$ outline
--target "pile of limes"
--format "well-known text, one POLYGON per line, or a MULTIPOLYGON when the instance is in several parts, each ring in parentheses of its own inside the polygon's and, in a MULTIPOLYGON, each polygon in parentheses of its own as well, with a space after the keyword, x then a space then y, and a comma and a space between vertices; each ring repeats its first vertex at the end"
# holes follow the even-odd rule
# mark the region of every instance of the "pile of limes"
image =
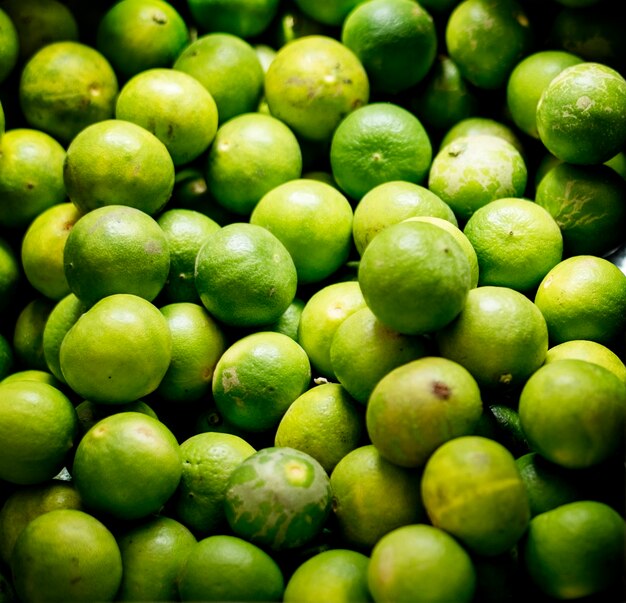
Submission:
POLYGON ((568 600, 609 603, 624 601, 626 368, 626 48, 619 2, 604 0, 0 0, 0 603, 47 601, 188 601, 318 603, 517 603, 568 600))

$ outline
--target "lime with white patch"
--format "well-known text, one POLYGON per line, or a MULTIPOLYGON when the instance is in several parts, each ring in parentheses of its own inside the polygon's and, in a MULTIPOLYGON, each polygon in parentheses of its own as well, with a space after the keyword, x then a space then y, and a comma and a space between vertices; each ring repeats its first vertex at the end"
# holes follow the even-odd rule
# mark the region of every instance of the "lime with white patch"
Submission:
POLYGON ((246 459, 231 473, 225 493, 225 510, 228 523, 235 534, 251 542, 275 551, 291 549, 304 545, 320 534, 330 513, 332 496, 329 477, 319 463, 308 454, 288 447, 271 447, 260 450, 246 459))

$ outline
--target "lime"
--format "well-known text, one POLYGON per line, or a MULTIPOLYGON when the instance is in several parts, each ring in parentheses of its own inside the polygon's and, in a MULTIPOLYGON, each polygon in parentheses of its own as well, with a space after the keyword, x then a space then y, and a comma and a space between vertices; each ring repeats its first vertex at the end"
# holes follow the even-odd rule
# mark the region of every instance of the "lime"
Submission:
POLYGON ((301 11, 315 21, 327 25, 332 25, 337 26, 341 25, 351 10, 360 3, 359 0, 295 0, 295 3, 301 11))
POLYGON ((297 341, 298 337, 298 330, 301 316, 305 303, 302 299, 296 297, 281 316, 273 323, 266 326, 267 330, 278 332, 288 336, 297 341))
POLYGON ((425 514, 420 495, 420 474, 415 470, 399 466, 386 460, 373 445, 367 444, 348 453, 338 463, 330 476, 330 480, 333 496, 333 516, 342 540, 352 547, 369 552, 382 536, 399 527, 425 520, 425 514), (386 496, 379 496, 383 491, 386 496))
POLYGON ((19 96, 20 106, 26 120, 32 127, 47 132, 65 144, 70 142, 82 129, 93 123, 113 118, 115 99, 118 92, 118 84, 116 75, 107 59, 96 49, 77 41, 61 41, 49 44, 43 47, 31 57, 22 70, 19 87, 19 96))
POLYGON ((561 261, 563 252, 563 238, 559 225, 548 211, 539 205, 527 199, 505 198, 492 201, 475 211, 466 223, 463 231, 476 252, 479 270, 479 285, 491 285, 507 287, 523 292, 534 290, 549 271, 561 261))
POLYGON ((88 126, 78 133, 68 146, 63 172, 65 186, 70 200, 80 209, 86 212, 103 206, 120 205, 133 207, 152 215, 163 208, 171 196, 174 183, 174 165, 166 147, 155 135, 139 125, 120 119, 110 119, 88 126))
POLYGON ((171 3, 160 0, 122 0, 110 7, 98 22, 95 44, 99 51, 109 60, 121 79, 126 79, 148 69, 162 67, 169 67, 190 41, 190 34, 183 18, 171 3))
POLYGON ((12 370, 15 358, 13 350, 7 339, 2 335, 0 335, 0 378, 3 382, 12 370))
POLYGON ((471 559, 467 551, 450 535, 441 529, 425 524, 416 524, 401 527, 383 536, 373 549, 367 572, 369 589, 375 601, 392 601, 400 603, 417 603, 454 601, 458 603, 468 603, 472 601, 476 587, 476 573, 471 559))
POLYGON ((293 133, 285 124, 274 117, 258 113, 247 113, 234 117, 221 125, 207 156, 206 175, 209 190, 218 203, 234 213, 249 216, 263 195, 282 184, 300 177, 302 170, 302 155, 298 141, 293 133))
POLYGON ((470 286, 470 265, 466 255, 454 236, 435 225, 416 221, 406 221, 387 227, 374 238, 363 252, 358 271, 358 280, 367 305, 382 323, 403 334, 422 334, 437 331, 454 319, 463 308, 470 286))
POLYGON ((181 443, 180 448, 182 459, 182 475, 175 497, 175 512, 178 519, 195 533, 208 535, 224 528, 227 523, 223 506, 225 492, 230 475, 241 462, 256 452, 252 446, 240 437, 227 433, 207 432, 194 435, 181 443))
POLYGON ((330 151, 330 161, 333 176, 340 188, 352 198, 358 201, 368 192, 378 185, 392 181, 406 181, 419 184, 424 180, 430 167, 432 156, 432 147, 428 134, 419 120, 410 112, 397 104, 377 102, 358 108, 345 117, 337 127, 332 137, 330 151))
POLYGON ((0 82, 4 82, 14 69, 18 61, 19 56, 20 44, 19 33, 11 16, 7 13, 5 9, 0 9, 0 82))
POLYGON ((284 589, 284 580, 281 569, 267 552, 246 540, 230 535, 215 535, 202 539, 192 547, 179 578, 179 593, 182 601, 255 601, 264 602, 281 601, 284 589))
POLYGON ((231 473, 226 490, 224 504, 228 523, 237 536, 274 551, 292 549, 308 543, 320 533, 331 510, 331 490, 328 476, 319 463, 308 454, 288 447, 268 447, 260 450, 246 459, 231 473))
POLYGON ((522 390, 519 401, 519 414, 522 427, 532 448, 554 463, 569 468, 584 468, 603 462, 619 451, 623 443, 626 400, 626 385, 613 373, 602 366, 578 359, 564 359, 549 363, 537 370, 528 380, 522 390))
POLYGON ((129 80, 122 88, 116 102, 115 115, 117 119, 128 121, 144 127, 155 135, 166 147, 175 166, 188 163, 197 158, 208 149, 216 134, 218 123, 217 107, 212 96, 197 79, 183 72, 167 68, 156 68, 142 71, 129 80))
POLYGON ((398 465, 408 467, 421 467, 438 447, 448 440, 473 433, 483 410, 480 391, 477 383, 468 371, 459 364, 444 358, 430 356, 411 361, 392 370, 381 379, 375 387, 367 403, 366 420, 367 431, 371 441, 386 459, 398 465))
POLYGON ((538 101, 536 118, 539 137, 549 152, 565 162, 577 164, 598 164, 609 160, 623 148, 626 141, 626 80, 620 73, 605 65, 592 62, 583 62, 566 68, 550 81, 538 101))
POLYGON ((285 589, 283 601, 287 603, 316 603, 320 601, 355 602, 367 603, 372 600, 367 583, 367 569, 369 558, 362 553, 347 549, 334 549, 320 552, 309 558, 298 566, 290 577, 285 589))
POLYGON ((138 412, 152 417, 158 420, 158 417, 153 409, 147 404, 140 400, 127 403, 113 405, 96 403, 88 400, 84 400, 75 406, 79 424, 79 429, 81 437, 92 427, 101 420, 113 414, 124 412, 138 412))
POLYGON ((227 33, 210 33, 199 37, 186 46, 174 61, 173 68, 184 72, 196 78, 211 94, 217 106, 220 124, 239 114, 256 111, 263 92, 264 73, 259 59, 253 47, 240 37, 227 33))
POLYGON ((369 101, 369 83, 365 69, 354 53, 337 40, 325 35, 309 35, 297 39, 279 49, 267 72, 265 79, 265 95, 271 114, 287 124, 297 136, 314 141, 330 141, 335 129, 347 114, 369 101))
POLYGON ((262 226, 274 234, 285 246, 293 259, 297 272, 299 284, 318 282, 330 276, 346 263, 352 248, 352 235, 353 213, 351 205, 343 194, 330 184, 310 179, 297 179, 275 186, 263 196, 253 210, 250 219, 250 223, 262 226))
POLYGON ((52 600, 72 602, 85 601, 110 601, 114 599, 122 578, 122 564, 119 548, 113 535, 103 523, 94 517, 80 510, 70 509, 59 509, 45 513, 34 519, 25 527, 16 543, 11 561, 11 570, 16 591, 21 600, 52 600))
POLYGON ((212 393, 218 409, 229 422, 246 431, 257 432, 275 428, 286 411, 296 398, 303 394, 309 386, 311 375, 310 363, 306 353, 301 346, 287 335, 269 331, 258 331, 236 341, 220 356, 214 371, 212 385, 212 393))
POLYGON ((532 519, 521 552, 522 561, 529 577, 545 594, 560 599, 576 599, 601 593, 611 587, 619 587, 623 573, 624 539, 624 520, 614 509, 602 503, 591 501, 575 501, 538 515, 532 519))
POLYGON ((195 283, 202 303, 212 315, 224 323, 234 326, 258 326, 270 324, 278 319, 294 299, 297 286, 297 272, 289 252, 280 240, 268 230, 258 225, 246 223, 235 223, 225 226, 207 238, 198 252, 195 267, 195 283))
POLYGON ((424 468, 421 486, 423 504, 433 525, 444 530, 456 538, 468 549, 481 555, 496 555, 509 550, 518 542, 526 530, 530 519, 530 509, 525 486, 513 457, 509 451, 497 442, 480 436, 461 436, 442 444, 429 458, 424 468))
POLYGON ((152 392, 158 387, 170 364, 172 351, 172 338, 165 318, 158 309, 149 302, 137 296, 128 294, 118 294, 105 297, 80 316, 62 340, 59 355, 60 367, 65 381, 78 395, 95 402, 114 404, 135 401, 152 392))
POLYGON ((47 370, 43 348, 43 334, 47 320, 54 304, 46 298, 36 297, 28 302, 21 310, 15 319, 12 344, 15 357, 23 369, 47 370))
POLYGON ((457 220, 451 208, 436 195, 423 186, 408 181, 391 181, 377 185, 365 194, 358 203, 354 211, 353 228, 353 237, 357 251, 361 255, 373 237, 388 226, 402 221, 407 218, 421 216, 432 216, 447 220, 457 226, 457 220))
POLYGON ((352 397, 362 404, 367 404, 369 397, 377 383, 392 370, 406 363, 426 355, 429 348, 427 340, 421 336, 404 335, 384 325, 372 312, 369 308, 365 307, 348 316, 338 327, 332 339, 330 350, 330 358, 333 371, 338 380, 352 397))
POLYGON ((341 42, 358 56, 366 71, 373 90, 377 92, 396 94, 417 84, 423 79, 433 65, 437 52, 437 34, 433 18, 422 6, 410 0, 375 0, 365 3, 360 1, 343 21, 341 33, 341 42))
POLYGON ((276 429, 274 444, 279 447, 289 447, 305 452, 317 460, 329 475, 338 462, 347 454, 360 444, 362 435, 365 431, 365 423, 363 414, 349 394, 341 385, 334 383, 323 383, 309 389, 294 400, 281 419, 276 429))
POLYGON ((0 310, 5 310, 13 299, 13 296, 18 289, 22 275, 22 270, 20 263, 19 255, 11 244, 2 236, 0 236, 0 310))
POLYGON ((512 388, 524 383, 544 362, 548 347, 548 331, 545 320, 538 307, 523 294, 506 287, 482 286, 470 290, 464 308, 455 320, 436 334, 439 354, 460 364, 468 370, 482 387, 500 389, 512 388))
POLYGON ((156 516, 125 528, 116 538, 121 553, 123 572, 122 581, 116 597, 116 601, 172 601, 178 599, 178 577, 196 543, 196 537, 183 525, 170 517, 156 516))
POLYGON ((166 425, 151 416, 136 412, 121 412, 109 416, 96 423, 83 437, 77 445, 71 471, 74 482, 86 508, 122 519, 138 519, 159 511, 175 492, 181 477, 182 469, 182 456, 176 438, 166 425))

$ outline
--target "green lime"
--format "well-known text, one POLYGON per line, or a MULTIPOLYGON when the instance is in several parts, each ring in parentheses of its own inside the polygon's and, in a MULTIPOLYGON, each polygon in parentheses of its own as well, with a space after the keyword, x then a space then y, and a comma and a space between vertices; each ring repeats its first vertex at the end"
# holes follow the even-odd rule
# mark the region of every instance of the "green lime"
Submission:
POLYGON ((15 320, 12 340, 14 356, 22 368, 28 369, 47 370, 47 365, 45 359, 43 347, 43 333, 45 329, 45 325, 55 303, 45 298, 37 297, 28 302, 21 310, 15 320))
POLYGON ((203 31, 214 32, 225 32, 243 38, 250 38, 262 34, 268 27, 278 12, 279 6, 279 0, 188 0, 188 6, 194 21, 203 31))
POLYGON ((0 9, 0 82, 4 82, 11 73, 17 64, 19 56, 20 46, 20 42, 19 33, 13 20, 10 15, 6 11, 6 9, 0 9))

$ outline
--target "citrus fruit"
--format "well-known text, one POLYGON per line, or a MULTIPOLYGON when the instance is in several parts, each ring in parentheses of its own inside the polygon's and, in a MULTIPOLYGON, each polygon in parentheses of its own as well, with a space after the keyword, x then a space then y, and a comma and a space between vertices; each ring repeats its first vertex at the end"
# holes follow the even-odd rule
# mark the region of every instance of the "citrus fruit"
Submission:
POLYGON ((369 99, 369 81, 364 67, 353 52, 334 38, 324 35, 309 35, 297 39, 279 49, 266 74, 264 88, 266 100, 271 114, 287 124, 298 137, 315 141, 330 141, 334 131, 342 119, 353 110, 367 103, 369 99))
MULTIPOLYGON (((328 26, 310 15, 311 10, 323 5, 318 1, 314 3, 309 2, 310 7, 306 7, 308 12, 304 12, 295 2, 281 7, 277 16, 270 28, 269 35, 269 41, 273 43, 273 48, 280 48, 297 39, 310 35, 325 35, 329 33, 328 26)), ((351 5, 342 7, 343 0, 339 3, 335 0, 326 4, 329 9, 332 3, 331 10, 344 7, 347 14, 357 0, 344 0, 351 5)))
POLYGON ((522 429, 517 408, 513 408, 503 403, 494 403, 492 402, 484 406, 483 413, 474 432, 474 435, 480 435, 496 441, 501 444, 511 452, 516 458, 516 459, 530 451, 529 445, 525 435, 522 429))
MULTIPOLYGON (((445 54, 440 53, 436 56, 432 67, 418 87, 419 92, 411 97, 409 106, 428 130, 437 133, 446 131, 476 112, 478 104, 477 96, 469 84, 462 76, 456 63, 445 54)), ((426 3, 422 2, 422 6, 428 10, 426 3)))
POLYGON ((13 350, 8 340, 4 336, 0 334, 0 379, 3 381, 9 374, 13 367, 14 361, 15 360, 13 350))
POLYGON ((223 507, 224 496, 228 480, 233 470, 244 460, 256 452, 250 444, 238 436, 226 433, 208 432, 194 435, 180 444, 182 459, 182 475, 175 498, 175 512, 178 519, 195 533, 208 535, 224 528, 227 523, 223 507))
POLYGON ((558 50, 541 50, 527 56, 516 65, 511 72, 507 82, 506 93, 507 107, 513 121, 521 131, 535 139, 539 138, 536 119, 537 105, 543 91, 553 78, 565 68, 582 62, 582 59, 571 53, 558 50))
POLYGON ((21 367, 27 369, 46 370, 47 366, 45 360, 43 348, 43 333, 48 317, 51 312, 54 303, 44 297, 36 297, 25 304, 15 319, 12 344, 15 357, 21 367))
POLYGON ((455 6, 448 19, 445 29, 445 41, 448 54, 457 64, 464 78, 478 88, 492 90, 504 87, 511 71, 515 66, 529 51, 533 43, 533 31, 524 6, 514 0, 507 0, 495 3, 488 0, 465 0, 455 6))
POLYGON ((208 216, 196 210, 175 207, 161 212, 156 219, 158 224, 165 234, 170 254, 170 268, 168 277, 162 290, 163 297, 172 303, 183 302, 195 303, 200 301, 194 279, 195 264, 197 253, 208 236, 220 229, 220 225, 208 216))
POLYGON ((226 340, 221 328, 202 305, 187 302, 167 304, 160 309, 167 322, 171 334, 172 344, 172 352, 170 364, 156 391, 157 395, 167 400, 178 402, 186 402, 200 399, 210 392, 213 373, 216 365, 226 347, 226 340))
POLYGON ((212 393, 218 409, 230 422, 244 430, 254 432, 267 430, 276 427, 285 412, 296 398, 306 391, 310 383, 311 375, 310 363, 306 353, 298 343, 286 335, 269 331, 258 331, 235 341, 220 357, 215 367, 212 383, 212 393))
POLYGON ((116 601, 172 601, 178 599, 178 576, 196 542, 194 535, 182 524, 171 518, 163 516, 156 516, 136 524, 132 524, 116 537, 121 554, 123 571, 122 581, 116 597, 116 601))
POLYGON ((431 223, 449 232, 457 241, 465 253, 470 265, 470 288, 477 287, 479 280, 479 265, 476 250, 464 232, 450 221, 445 219, 434 216, 416 216, 406 219, 431 223))
POLYGON ((25 527, 15 545, 11 561, 11 571, 16 592, 22 600, 90 601, 113 601, 122 578, 122 565, 120 552, 113 535, 101 521, 83 511, 74 509, 59 509, 45 513, 34 519, 25 527))
POLYGON ((6 309, 12 299, 20 284, 22 275, 22 268, 20 262, 19 255, 14 248, 4 237, 0 235, 0 310, 6 309))
POLYGON ((562 231, 564 248, 567 256, 588 254, 602 256, 617 248, 623 241, 623 234, 626 229, 626 207, 623 201, 626 196, 626 181, 612 169, 605 165, 596 165, 586 166, 562 163, 549 170, 537 185, 535 201, 552 215, 562 231))
POLYGON ((508 197, 522 197, 526 187, 528 173, 524 159, 518 150, 508 141, 498 136, 481 134, 459 137, 440 149, 433 159, 428 176, 428 188, 451 207, 460 223, 465 223, 474 211, 491 201, 508 197))
POLYGON ((276 429, 274 445, 280 447, 290 447, 305 452, 317 460, 329 475, 338 462, 348 453, 360 444, 362 435, 365 431, 364 415, 348 393, 339 383, 323 383, 309 389, 294 400, 281 419, 276 429))
POLYGON ((473 600, 476 587, 476 574, 472 560, 467 551, 450 535, 441 529, 425 524, 414 524, 400 527, 382 537, 372 551, 367 573, 369 589, 375 601, 392 601, 400 603, 444 602, 451 601, 468 603, 473 600))
POLYGON ((626 141, 626 81, 620 73, 602 63, 584 62, 566 68, 549 82, 538 101, 536 118, 539 137, 549 152, 565 162, 577 164, 600 164, 610 159, 623 148, 626 141))
POLYGON ((301 316, 305 303, 302 299, 296 297, 281 316, 273 323, 268 325, 266 328, 270 331, 274 331, 288 336, 297 341, 298 337, 298 330, 301 316))
POLYGON ((477 383, 468 371, 459 364, 444 358, 429 356, 411 361, 392 370, 377 383, 368 400, 366 414, 367 431, 371 441, 387 460, 403 467, 421 467, 438 447, 448 440, 473 433, 483 410, 480 391, 477 383))
POLYGON ((341 33, 341 42, 358 56, 366 71, 373 91, 395 94, 416 85, 423 79, 434 63, 437 52, 437 34, 433 18, 422 6, 410 0, 375 0, 367 3, 358 3, 343 21, 341 33))
POLYGON ((463 546, 480 555, 495 555, 506 552, 518 542, 526 530, 530 517, 528 495, 513 456, 504 446, 492 440, 478 436, 462 436, 445 442, 429 458, 424 468, 421 485, 422 500, 426 511, 433 525, 446 531, 460 541, 463 546))
POLYGON ((122 80, 151 68, 170 67, 181 51, 186 47, 190 40, 190 34, 183 18, 171 3, 160 0, 121 0, 109 8, 99 21, 96 33, 96 47, 110 62, 122 80))
POLYGON ((525 153, 524 147, 518 135, 510 125, 501 121, 489 117, 471 116, 454 123, 447 131, 440 142, 440 149, 457 139, 467 136, 480 135, 490 135, 502 138, 513 145, 524 157, 525 153))
POLYGON ((195 284, 202 303, 213 316, 223 323, 234 326, 258 326, 270 324, 278 319, 294 299, 297 286, 297 272, 289 252, 280 240, 268 230, 258 225, 246 223, 231 223, 209 236, 198 252, 195 267, 195 284))
POLYGON ((605 344, 609 343, 622 333, 626 322, 626 275, 616 266, 604 258, 588 255, 579 255, 563 260, 548 273, 540 284, 535 296, 535 303, 545 318, 548 328, 551 344, 556 344, 575 339, 586 339, 605 344))
POLYGON ((4 82, 14 69, 18 61, 20 45, 19 34, 17 29, 11 17, 4 9, 0 9, 0 82, 4 82))
POLYGON ((366 305, 357 281, 345 281, 325 285, 313 293, 307 300, 302 311, 298 328, 297 340, 307 354, 314 372, 324 377, 333 378, 334 374, 330 357, 330 349, 334 335, 338 327, 346 318, 366 305))
POLYGON ((519 414, 522 427, 531 447, 553 463, 572 469, 589 467, 604 461, 619 451, 623 443, 626 400, 626 385, 614 373, 599 365, 579 359, 565 359, 543 365, 528 379, 521 392, 519 402, 519 414))
POLYGON ((30 284, 40 293, 53 300, 59 300, 71 292, 65 275, 63 259, 65 245, 71 229, 82 214, 73 203, 66 202, 54 205, 44 210, 31 222, 23 236, 20 254, 24 273, 30 284))
POLYGON ((44 132, 27 128, 19 128, 4 132, 0 142, 0 223, 3 227, 25 229, 35 217, 44 210, 65 200, 65 190, 63 180, 63 165, 66 153, 63 147, 53 138, 44 132))
POLYGON ((319 282, 336 272, 348 259, 352 246, 352 231, 353 211, 351 205, 343 194, 330 184, 310 179, 297 179, 276 186, 264 194, 250 215, 250 222, 265 228, 274 234, 285 246, 293 259, 297 272, 299 284, 319 282))
POLYGON ((80 209, 86 212, 103 206, 124 205, 139 209, 150 215, 155 214, 165 206, 172 193, 174 182, 174 165, 166 147, 155 135, 139 125, 120 119, 110 119, 88 126, 78 133, 68 146, 63 172, 64 183, 70 200, 80 209))
POLYGON ((272 551, 277 551, 299 547, 309 542, 320 533, 331 510, 331 490, 328 476, 319 463, 308 454, 288 447, 271 447, 261 449, 243 461, 231 474, 226 488, 224 506, 228 523, 235 535, 272 551))
POLYGON ((342 540, 350 546, 369 553, 372 547, 387 533, 399 527, 423 521, 425 516, 420 494, 420 475, 416 470, 398 466, 386 460, 374 445, 366 444, 348 453, 339 461, 330 475, 330 480, 333 496, 333 517, 342 540), (379 496, 383 491, 386 496, 379 496))
POLYGON ((203 539, 193 546, 179 578, 179 593, 182 601, 256 601, 264 602, 281 601, 284 589, 284 580, 281 569, 268 553, 252 543, 232 535, 214 535, 203 539))
POLYGON ((300 564, 292 574, 286 586, 283 599, 284 603, 315 603, 319 601, 356 602, 366 602, 371 600, 367 583, 367 568, 369 560, 363 553, 347 549, 333 549, 317 553, 300 564))
POLYGON ((237 214, 248 216, 265 193, 286 182, 300 177, 302 170, 302 157, 299 144, 294 134, 285 124, 274 117, 258 113, 247 113, 234 117, 220 126, 207 156, 206 175, 209 190, 218 203, 237 214))
POLYGON ((466 255, 454 236, 435 225, 416 221, 406 221, 387 227, 374 238, 363 252, 358 270, 358 280, 367 305, 382 323, 403 334, 423 334, 436 331, 454 319, 463 308, 470 286, 470 265, 466 255))
POLYGON ((358 201, 368 192, 376 186, 386 182, 401 180, 419 184, 424 180, 430 167, 432 156, 432 147, 428 134, 419 120, 410 112, 397 104, 375 102, 356 109, 346 116, 337 127, 332 137, 330 151, 330 160, 333 177, 341 189, 352 198, 358 201))
POLYGON ((143 413, 133 412, 121 412, 106 417, 94 425, 83 437, 77 445, 71 471, 74 482, 86 508, 122 519, 138 519, 159 511, 174 493, 180 480, 182 471, 182 458, 179 445, 174 435, 164 423, 143 413))
POLYGON ((388 226, 416 216, 434 216, 451 222, 457 226, 457 221, 452 209, 436 195, 423 186, 407 181, 391 181, 377 185, 366 193, 359 201, 354 210, 353 227, 353 237, 357 251, 361 255, 373 237, 388 226))
POLYGON ((545 320, 537 306, 521 293, 507 287, 482 286, 470 290, 464 308, 456 319, 437 333, 436 338, 439 354, 464 366, 473 376, 481 387, 494 388, 510 388, 520 385, 543 364, 548 348, 548 331, 545 320))
POLYGON ((429 348, 427 340, 419 336, 403 335, 381 323, 367 306, 348 316, 338 327, 332 339, 330 350, 330 358, 333 371, 337 379, 352 397, 362 404, 366 404, 376 384, 390 371, 406 363, 426 355, 429 348))
POLYGON ((70 293, 57 302, 51 310, 46 320, 43 331, 42 340, 44 359, 47 367, 54 377, 64 384, 65 381, 60 366, 59 353, 62 342, 67 332, 84 312, 88 309, 87 305, 76 297, 73 293, 70 293))
POLYGON ((154 410, 147 404, 140 400, 127 403, 113 405, 96 403, 88 400, 84 400, 76 405, 75 407, 78 418, 80 436, 84 435, 88 430, 101 420, 113 414, 124 412, 137 412, 153 417, 151 418, 159 419, 154 410))
POLYGON ((131 122, 143 127, 155 135, 166 147, 175 166, 188 163, 200 156, 209 147, 215 136, 218 124, 217 106, 212 96, 197 79, 185 73, 169 68, 155 68, 140 72, 124 84, 116 101, 115 114, 117 119, 131 122))
POLYGON ((593 501, 575 501, 538 515, 532 519, 521 552, 522 561, 528 575, 542 592, 559 599, 574 599, 601 593, 611 587, 619 586, 622 577, 624 548, 624 521, 620 514, 605 504, 593 501))
POLYGON ((584 491, 577 478, 577 474, 547 460, 536 452, 529 452, 515 459, 527 490, 532 517, 560 506, 584 498, 584 491))
POLYGON ((546 364, 563 359, 576 359, 583 360, 597 364, 606 368, 612 372, 626 384, 626 366, 616 353, 606 346, 594 341, 584 340, 571 340, 555 345, 549 348, 545 359, 546 364))
POLYGON ((559 225, 548 211, 539 205, 529 200, 516 198, 506 198, 492 201, 475 211, 466 223, 463 231, 476 252, 479 269, 479 285, 491 285, 507 287, 523 292, 535 289, 550 269, 561 261, 563 253, 563 239, 559 225))
POLYGON ((259 59, 253 47, 240 37, 227 33, 210 33, 199 37, 186 46, 174 61, 173 68, 184 72, 196 78, 211 94, 217 106, 220 124, 239 114, 256 111, 263 92, 264 73, 259 59))
POLYGON ((359 4, 359 0, 295 0, 296 6, 306 15, 315 21, 327 25, 340 26, 352 8, 359 4))
POLYGON ((77 20, 69 7, 57 0, 6 0, 3 4, 3 9, 10 18, 16 29, 19 41, 19 56, 22 61, 27 60, 40 48, 52 42, 67 40, 78 40, 79 35, 77 20))
POLYGON ((118 92, 118 83, 116 75, 107 59, 97 50, 90 46, 76 41, 62 41, 49 44, 43 47, 30 58, 22 70, 19 87, 19 98, 20 106, 26 120, 30 126, 50 134, 64 144, 69 143, 75 135, 90 124, 112 118, 114 114, 115 99, 118 92))
POLYGON ((63 252, 64 272, 70 289, 80 300, 89 305, 109 295, 123 293, 134 294, 150 301, 156 298, 164 285, 170 271, 170 258, 167 237, 157 222, 143 211, 123 205, 108 205, 88 212, 77 220, 67 238, 63 252))
POLYGON ((145 299, 129 294, 115 294, 103 298, 79 317, 62 340, 59 353, 60 368, 69 387, 80 396, 95 402, 117 404, 138 400, 156 389, 169 367, 172 351, 172 339, 167 321, 158 309, 145 299))
POLYGON ((188 5, 193 19, 203 31, 216 32, 225 32, 243 38, 255 37, 263 33, 268 27, 278 12, 279 0, 189 0, 188 5))

